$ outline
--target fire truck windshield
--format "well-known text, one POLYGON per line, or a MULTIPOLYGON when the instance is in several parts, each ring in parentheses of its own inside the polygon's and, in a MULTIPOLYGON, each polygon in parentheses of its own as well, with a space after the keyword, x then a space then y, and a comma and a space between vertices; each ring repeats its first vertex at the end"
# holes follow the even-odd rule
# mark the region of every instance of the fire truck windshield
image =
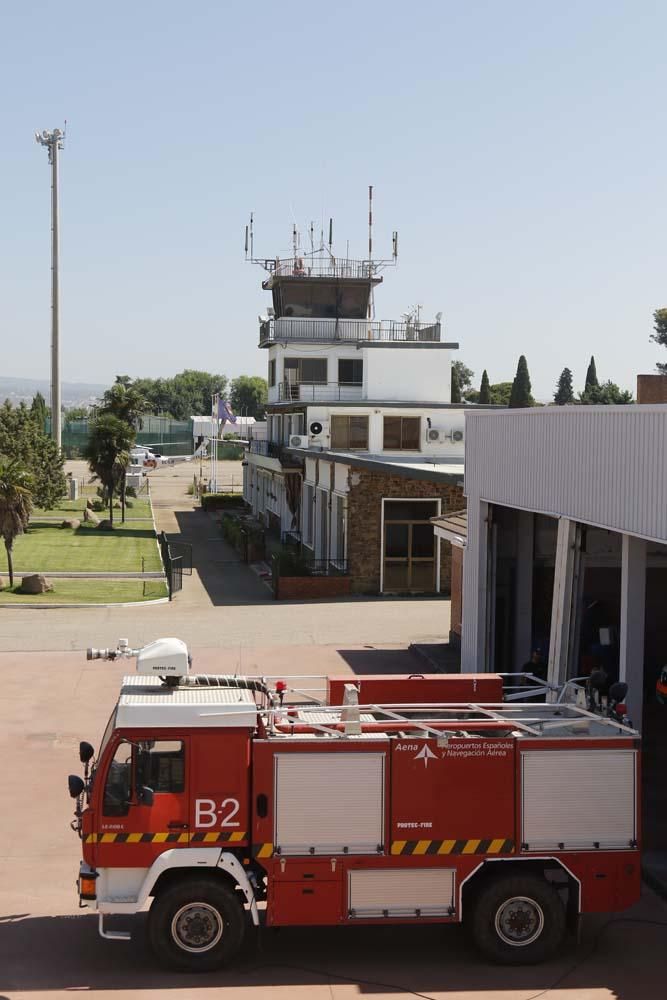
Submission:
POLYGON ((117 706, 113 711, 110 717, 104 732, 97 756, 98 762, 102 757, 105 749, 108 744, 115 727, 115 723, 117 711, 117 706))

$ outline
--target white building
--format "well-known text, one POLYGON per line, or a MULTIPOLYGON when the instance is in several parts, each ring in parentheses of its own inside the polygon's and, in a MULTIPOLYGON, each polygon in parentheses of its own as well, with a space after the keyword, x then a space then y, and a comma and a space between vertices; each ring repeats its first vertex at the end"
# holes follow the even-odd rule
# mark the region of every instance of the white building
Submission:
POLYGON ((368 319, 374 289, 381 281, 376 263, 315 257, 308 260, 268 261, 269 276, 262 286, 272 294, 272 306, 260 320, 260 347, 267 352, 269 394, 266 441, 252 441, 245 470, 244 497, 258 517, 283 537, 293 536, 313 559, 347 567, 355 589, 374 592, 437 591, 448 588, 448 551, 443 557, 429 517, 462 505, 465 406, 450 404, 451 352, 459 346, 443 339, 440 318, 426 323, 411 316, 395 322, 368 319))
POLYGON ((654 693, 657 675, 667 657, 667 435, 667 405, 533 408, 492 413, 467 412, 465 488, 468 510, 463 572, 462 670, 520 670, 536 648, 543 654, 550 680, 556 683, 585 674, 598 664, 629 685, 628 703, 633 721, 641 722, 643 701, 654 693))

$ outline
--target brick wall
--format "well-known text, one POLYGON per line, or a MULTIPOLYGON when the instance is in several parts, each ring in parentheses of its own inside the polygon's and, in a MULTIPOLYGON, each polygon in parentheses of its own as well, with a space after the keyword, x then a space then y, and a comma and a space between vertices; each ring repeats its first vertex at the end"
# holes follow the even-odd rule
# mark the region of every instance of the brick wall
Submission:
MULTIPOLYGON (((347 556, 353 591, 360 593, 378 593, 380 589, 381 527, 381 502, 383 498, 399 498, 442 499, 441 512, 445 513, 465 508, 465 503, 462 488, 455 485, 406 478, 392 474, 351 467, 349 478, 347 556)), ((441 544, 441 593, 449 596, 451 575, 451 546, 444 540, 441 544)))
POLYGON ((335 598, 349 595, 351 589, 349 576, 334 576, 330 577, 280 577, 278 583, 278 592, 276 596, 278 600, 306 600, 322 598, 335 598))
POLYGON ((655 374, 644 374, 637 376, 637 402, 641 404, 662 403, 667 403, 667 375, 655 374))

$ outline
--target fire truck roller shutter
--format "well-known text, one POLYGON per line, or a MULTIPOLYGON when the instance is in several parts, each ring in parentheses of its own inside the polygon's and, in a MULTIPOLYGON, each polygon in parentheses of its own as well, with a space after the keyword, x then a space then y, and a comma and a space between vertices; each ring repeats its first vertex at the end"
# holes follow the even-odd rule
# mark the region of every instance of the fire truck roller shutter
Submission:
POLYGON ((422 869, 387 870, 379 869, 352 869, 349 873, 349 917, 363 919, 386 916, 407 918, 451 915, 454 911, 454 870, 441 868, 422 869))
POLYGON ((621 849, 636 845, 636 750, 619 749, 530 750, 522 753, 522 826, 521 841, 531 851, 558 849, 621 849))
POLYGON ((305 753, 279 753, 275 755, 275 799, 276 804, 274 842, 281 855, 349 853, 354 854, 376 854, 384 843, 384 783, 385 753, 309 752, 305 753))

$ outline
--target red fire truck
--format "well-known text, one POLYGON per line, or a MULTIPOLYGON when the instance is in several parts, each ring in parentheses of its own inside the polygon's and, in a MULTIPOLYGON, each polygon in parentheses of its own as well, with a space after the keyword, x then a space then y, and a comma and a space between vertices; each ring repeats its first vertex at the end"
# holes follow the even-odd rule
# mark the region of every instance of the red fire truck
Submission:
POLYGON ((503 963, 534 963, 552 954, 580 913, 623 910, 638 900, 640 892, 639 819, 639 741, 637 731, 573 704, 505 702, 499 675, 374 676, 278 679, 190 674, 187 648, 179 639, 162 639, 134 651, 122 639, 117 650, 89 650, 89 658, 137 657, 137 674, 125 678, 96 758, 91 745, 80 744, 84 776, 69 776, 70 793, 77 801, 74 824, 84 844, 78 886, 81 904, 97 909, 101 936, 120 940, 131 935, 104 928, 106 914, 134 914, 149 906, 148 937, 159 959, 178 969, 210 970, 234 957, 250 925, 330 925, 463 921, 484 956, 503 963))

